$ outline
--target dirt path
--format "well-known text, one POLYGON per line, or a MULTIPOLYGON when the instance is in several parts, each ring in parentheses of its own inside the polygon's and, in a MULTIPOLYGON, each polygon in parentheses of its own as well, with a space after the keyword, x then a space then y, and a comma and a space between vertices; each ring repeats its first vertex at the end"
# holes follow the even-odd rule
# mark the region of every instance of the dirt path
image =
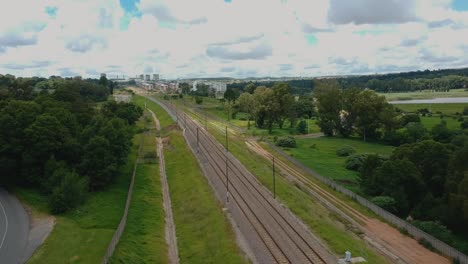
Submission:
MULTIPOLYGON (((159 167, 162 186, 163 196, 163 204, 165 215, 165 237, 168 248, 169 260, 171 264, 179 264, 179 259, 175 226, 173 215, 170 195, 165 166, 165 162, 163 148, 163 143, 161 138, 157 136, 157 154, 159 158, 159 167)), ((155 114, 150 110, 149 110, 152 115, 158 131, 161 129, 160 123, 155 114)))
MULTIPOLYGON (((281 171, 288 179, 292 179, 307 188, 312 190, 318 198, 323 199, 322 203, 328 203, 328 207, 332 206, 334 210, 339 212, 365 233, 364 239, 374 246, 391 260, 396 263, 414 263, 437 264, 451 263, 448 259, 429 250, 422 246, 414 239, 402 234, 395 228, 377 219, 368 217, 335 197, 330 193, 311 181, 300 172, 288 164, 280 160, 276 161, 281 171)), ((264 149, 255 141, 246 142, 247 146, 258 154, 268 159, 273 155, 264 149)))

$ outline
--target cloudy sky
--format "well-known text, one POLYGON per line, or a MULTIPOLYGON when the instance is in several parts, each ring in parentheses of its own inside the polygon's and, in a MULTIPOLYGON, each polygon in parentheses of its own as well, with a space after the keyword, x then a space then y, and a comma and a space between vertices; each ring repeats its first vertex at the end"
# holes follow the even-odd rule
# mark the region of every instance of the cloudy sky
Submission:
POLYGON ((100 72, 105 72, 112 76, 119 74, 160 73, 163 78, 206 77, 226 76, 231 77, 269 76, 319 76, 324 75, 378 73, 468 66, 468 0, 182 0, 14 0, 0 8, 0 73, 8 73, 20 76, 48 76, 52 75, 97 77, 100 72))

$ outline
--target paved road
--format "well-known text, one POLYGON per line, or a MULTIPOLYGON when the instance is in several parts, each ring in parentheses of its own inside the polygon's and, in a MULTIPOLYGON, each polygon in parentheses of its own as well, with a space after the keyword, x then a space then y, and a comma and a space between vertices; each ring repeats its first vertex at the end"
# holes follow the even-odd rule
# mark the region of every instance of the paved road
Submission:
POLYGON ((10 194, 2 188, 0 188, 0 264, 13 264, 22 263, 23 254, 28 241, 29 225, 29 219, 27 213, 17 198, 10 194))

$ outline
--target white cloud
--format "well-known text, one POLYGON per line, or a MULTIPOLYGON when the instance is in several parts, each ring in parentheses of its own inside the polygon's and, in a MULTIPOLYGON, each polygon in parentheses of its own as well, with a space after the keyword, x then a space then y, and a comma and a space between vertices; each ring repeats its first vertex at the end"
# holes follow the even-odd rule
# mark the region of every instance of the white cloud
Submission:
POLYGON ((196 1, 174 0, 141 0, 137 5, 140 15, 125 13, 118 0, 53 0, 47 1, 17 0, 0 10, 0 72, 21 75, 37 75, 48 76, 54 74, 95 76, 100 72, 130 75, 153 71, 169 78, 192 76, 271 76, 300 75, 304 76, 392 71, 417 69, 467 66, 468 38, 468 13, 450 9, 451 0, 355 0, 351 1, 323 0, 319 1, 297 0, 238 0, 227 3, 220 0, 200 0, 196 1), (45 10, 52 8, 56 10, 55 15, 49 15, 45 10), (127 21, 128 25, 121 27, 121 21, 127 21))

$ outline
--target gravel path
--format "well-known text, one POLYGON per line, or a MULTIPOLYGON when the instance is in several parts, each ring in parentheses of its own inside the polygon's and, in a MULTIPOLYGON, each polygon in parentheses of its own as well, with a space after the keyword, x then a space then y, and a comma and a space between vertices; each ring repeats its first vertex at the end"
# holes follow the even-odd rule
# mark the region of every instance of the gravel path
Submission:
MULTIPOLYGON (((159 167, 162 186, 163 196, 163 204, 165 215, 165 236, 166 242, 168 246, 169 260, 171 264, 179 264, 179 259, 175 226, 173 215, 170 195, 165 166, 165 162, 163 148, 163 143, 161 138, 157 136, 157 154, 159 158, 159 167)), ((152 115, 158 131, 162 130, 161 129, 160 123, 155 114, 150 110, 149 110, 152 115)))

